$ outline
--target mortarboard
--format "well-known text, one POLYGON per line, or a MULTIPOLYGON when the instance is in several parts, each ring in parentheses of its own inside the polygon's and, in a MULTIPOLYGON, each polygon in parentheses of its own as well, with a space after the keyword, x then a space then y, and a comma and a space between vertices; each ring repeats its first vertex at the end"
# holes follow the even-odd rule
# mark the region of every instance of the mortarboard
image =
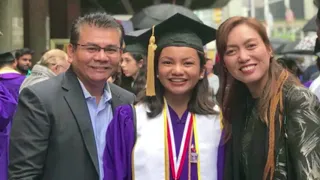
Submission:
POLYGON ((204 52, 203 47, 206 44, 214 40, 216 36, 216 30, 213 28, 206 25, 199 21, 197 21, 181 14, 177 13, 166 20, 150 29, 141 35, 139 38, 141 38, 145 41, 149 40, 148 51, 148 56, 147 81, 146 96, 155 96, 154 73, 154 54, 155 50, 160 51, 164 48, 170 46, 190 47, 196 49, 197 51, 204 52))
POLYGON ((124 50, 124 52, 137 53, 142 54, 146 54, 147 52, 147 48, 146 50, 147 43, 143 44, 143 42, 139 40, 139 36, 148 30, 149 29, 142 29, 144 30, 133 31, 126 34, 124 38, 126 46, 124 50))
POLYGON ((11 52, 3 52, 5 53, 0 53, 0 62, 10 62, 14 61, 15 58, 14 57, 11 52))

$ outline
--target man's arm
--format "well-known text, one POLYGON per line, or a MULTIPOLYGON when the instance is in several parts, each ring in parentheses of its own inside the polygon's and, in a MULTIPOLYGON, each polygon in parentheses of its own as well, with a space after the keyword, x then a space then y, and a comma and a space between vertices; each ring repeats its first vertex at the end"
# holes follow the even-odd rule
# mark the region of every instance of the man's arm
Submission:
POLYGON ((48 115, 46 111, 45 106, 41 100, 33 90, 28 88, 24 88, 21 93, 19 99, 17 111, 13 121, 11 133, 10 137, 9 164, 9 179, 12 180, 20 179, 27 180, 31 180, 40 179, 43 173, 43 168, 46 157, 47 152, 50 129, 50 121, 48 115))

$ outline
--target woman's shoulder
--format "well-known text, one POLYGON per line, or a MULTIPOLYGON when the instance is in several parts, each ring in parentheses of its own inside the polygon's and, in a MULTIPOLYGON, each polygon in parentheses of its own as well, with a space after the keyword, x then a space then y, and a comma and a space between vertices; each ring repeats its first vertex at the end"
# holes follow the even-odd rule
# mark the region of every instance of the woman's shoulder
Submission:
MULTIPOLYGON (((293 114, 299 114, 299 116, 303 116, 307 114, 312 114, 313 118, 318 119, 319 119, 320 115, 320 103, 316 95, 314 94, 308 89, 302 86, 294 85, 293 85, 286 91, 284 95, 285 97, 284 105, 286 113, 293 118, 299 118, 297 117, 292 117, 296 115, 293 114)), ((311 118, 311 116, 309 116, 305 118, 311 118)))
POLYGON ((145 116, 147 116, 144 104, 139 104, 135 105, 129 104, 124 104, 126 105, 121 105, 116 108, 113 115, 113 119, 110 124, 110 126, 114 126, 116 128, 120 126, 121 127, 126 126, 133 127, 134 122, 137 122, 137 124, 140 124, 148 117, 145 116), (139 123, 138 122, 137 120, 139 120, 139 123))
POLYGON ((219 106, 217 105, 216 104, 213 108, 213 110, 216 112, 213 114, 202 115, 196 114, 197 120, 198 118, 201 122, 201 124, 204 124, 208 126, 215 127, 219 127, 219 129, 223 129, 222 119, 222 114, 219 106))
POLYGON ((284 93, 286 98, 286 103, 289 105, 299 105, 307 103, 309 103, 307 104, 319 102, 315 94, 310 91, 310 90, 303 86, 296 85, 292 85, 292 86, 287 87, 287 89, 284 93))
POLYGON ((133 117, 132 106, 133 105, 127 104, 125 105, 121 105, 116 108, 114 113, 114 117, 117 117, 119 119, 127 119, 128 117, 132 118, 133 117))
POLYGON ((197 114, 195 115, 202 117, 206 117, 207 119, 214 120, 220 120, 220 119, 222 115, 220 108, 218 105, 214 105, 216 106, 213 106, 213 109, 214 113, 212 114, 207 114, 203 115, 197 114))
POLYGON ((141 102, 139 103, 138 103, 134 106, 137 113, 145 113, 146 115, 146 112, 149 112, 149 108, 148 108, 147 104, 141 102))

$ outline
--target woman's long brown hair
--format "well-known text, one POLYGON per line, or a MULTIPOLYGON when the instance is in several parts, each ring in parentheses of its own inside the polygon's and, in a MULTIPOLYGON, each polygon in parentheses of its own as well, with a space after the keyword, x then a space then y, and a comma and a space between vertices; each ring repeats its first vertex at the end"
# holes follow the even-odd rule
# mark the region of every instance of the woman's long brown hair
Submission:
MULTIPOLYGON (((253 18, 239 17, 232 17, 221 24, 217 32, 217 38, 216 42, 221 61, 220 72, 220 85, 218 95, 218 101, 221 107, 223 115, 223 123, 226 133, 226 141, 230 139, 232 129, 231 127, 233 115, 244 113, 238 108, 246 101, 246 97, 250 96, 248 89, 245 84, 233 78, 231 74, 226 70, 224 62, 224 56, 226 49, 229 34, 232 30, 234 28, 239 25, 244 24, 255 30, 259 35, 267 48, 272 48, 264 26, 260 22, 253 18)), ((270 66, 268 72, 268 79, 263 92, 259 99, 258 108, 260 119, 267 124, 269 131, 268 153, 267 160, 264 171, 263 179, 266 180, 268 177, 273 180, 275 165, 275 159, 274 155, 275 147, 275 129, 276 119, 281 125, 283 110, 282 96, 284 84, 288 82, 299 84, 298 80, 291 74, 276 62, 276 59, 270 57, 270 66), (281 112, 277 113, 277 108, 279 107, 281 112)))

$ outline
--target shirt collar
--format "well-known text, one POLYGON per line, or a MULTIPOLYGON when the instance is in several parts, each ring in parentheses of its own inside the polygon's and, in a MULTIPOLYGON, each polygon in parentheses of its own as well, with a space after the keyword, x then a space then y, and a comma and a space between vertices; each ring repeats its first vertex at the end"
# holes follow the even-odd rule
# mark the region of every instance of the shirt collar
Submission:
MULTIPOLYGON (((109 102, 112 98, 112 96, 109 84, 106 82, 104 87, 104 91, 101 99, 102 100, 105 102, 109 102)), ((96 98, 90 94, 84 85, 78 77, 78 80, 83 91, 84 95, 84 96, 86 100, 90 98, 96 98)))

